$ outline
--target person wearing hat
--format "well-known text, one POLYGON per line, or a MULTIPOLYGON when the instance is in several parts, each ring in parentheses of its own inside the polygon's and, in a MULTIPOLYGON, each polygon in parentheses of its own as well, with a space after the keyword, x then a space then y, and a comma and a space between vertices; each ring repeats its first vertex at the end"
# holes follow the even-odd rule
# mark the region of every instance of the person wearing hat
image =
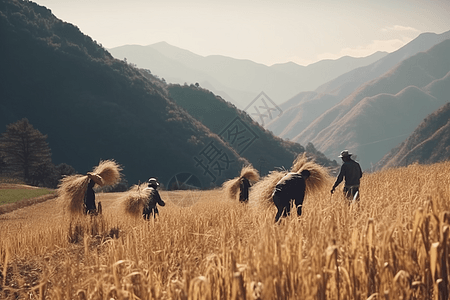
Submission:
POLYGON ((345 196, 350 200, 359 200, 360 195, 359 194, 360 179, 362 176, 362 171, 360 165, 350 157, 353 155, 347 150, 343 150, 339 156, 342 159, 343 163, 341 167, 340 172, 331 190, 331 194, 333 194, 337 186, 345 179, 345 183, 343 191, 345 196))
POLYGON ((159 214, 157 207, 157 203, 161 206, 165 206, 165 203, 161 198, 157 189, 159 187, 160 183, 154 178, 150 178, 148 181, 148 187, 144 190, 150 190, 149 196, 143 210, 143 215, 144 219, 148 220, 152 214, 156 219, 156 215, 160 215, 159 214))
POLYGON ((305 195, 306 185, 305 180, 309 178, 311 172, 307 170, 304 170, 299 173, 293 172, 286 174, 276 185, 272 197, 273 197, 273 201, 278 210, 275 219, 277 223, 281 216, 285 217, 290 215, 290 209, 293 201, 297 209, 297 214, 299 217, 302 213, 302 206, 305 195))

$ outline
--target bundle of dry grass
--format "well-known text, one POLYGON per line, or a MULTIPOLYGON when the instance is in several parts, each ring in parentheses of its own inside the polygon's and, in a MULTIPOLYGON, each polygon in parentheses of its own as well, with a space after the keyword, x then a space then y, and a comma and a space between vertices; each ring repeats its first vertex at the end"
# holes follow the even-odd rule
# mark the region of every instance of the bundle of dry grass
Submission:
POLYGON ((264 177, 252 187, 249 197, 251 203, 260 204, 268 206, 272 201, 272 194, 276 185, 287 172, 273 171, 268 174, 268 175, 264 177))
POLYGON ((122 203, 124 209, 126 213, 136 217, 142 215, 143 210, 151 190, 145 189, 147 185, 145 183, 140 185, 134 185, 130 190, 126 192, 123 198, 122 203))
POLYGON ((315 163, 315 162, 307 159, 306 153, 299 154, 295 160, 294 159, 293 165, 290 172, 295 172, 299 173, 305 170, 310 171, 310 175, 306 182, 306 194, 315 192, 321 189, 330 184, 331 178, 327 169, 315 163))
MULTIPOLYGON (((309 193, 314 193, 328 184, 330 184, 330 177, 326 168, 319 165, 312 161, 309 161, 305 153, 298 155, 294 161, 290 171, 291 172, 301 173, 304 169, 310 171, 310 177, 305 181, 306 185, 306 195, 309 193)), ((272 203, 272 195, 276 185, 289 171, 282 172, 280 171, 273 171, 268 175, 266 176, 256 184, 253 187, 250 193, 250 201, 260 204, 267 205, 272 203)))
POLYGON ((60 183, 57 190, 59 198, 65 201, 69 201, 68 209, 73 214, 83 213, 83 205, 84 197, 90 178, 99 186, 114 185, 120 181, 122 168, 113 160, 107 160, 105 161, 101 161, 98 166, 93 169, 93 172, 89 172, 85 175, 73 175, 64 177, 60 183))
POLYGON ((120 181, 122 168, 119 164, 113 160, 104 160, 106 161, 101 161, 98 166, 94 168, 93 173, 96 174, 101 177, 104 186, 105 185, 110 185, 112 186, 116 184, 120 181))
POLYGON ((246 165, 248 166, 244 166, 241 170, 240 176, 233 179, 231 179, 223 183, 222 188, 222 189, 226 195, 232 199, 235 199, 239 190, 240 186, 241 179, 243 178, 247 178, 247 179, 252 182, 258 182, 260 177, 258 171, 254 169, 252 165, 246 165))
POLYGON ((83 209, 82 205, 87 188, 89 180, 89 176, 85 175, 78 175, 73 175, 64 177, 61 181, 57 190, 59 198, 65 201, 69 201, 68 207, 70 212, 73 214, 82 213, 83 209))

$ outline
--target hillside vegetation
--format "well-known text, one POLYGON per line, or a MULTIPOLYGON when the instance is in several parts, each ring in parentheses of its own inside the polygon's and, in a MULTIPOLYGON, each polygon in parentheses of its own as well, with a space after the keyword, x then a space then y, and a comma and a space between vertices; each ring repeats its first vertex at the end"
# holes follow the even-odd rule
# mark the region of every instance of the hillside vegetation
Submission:
MULTIPOLYGON (((236 176, 242 166, 249 163, 224 141, 171 100, 165 84, 147 71, 135 68, 123 61, 114 59, 100 44, 84 34, 75 26, 57 19, 49 10, 34 3, 15 0, 11 1, 0 1, 0 35, 3 42, 0 48, 0 62, 2 69, 0 76, 0 128, 26 117, 33 126, 48 137, 47 141, 52 151, 52 161, 56 164, 64 162, 72 166, 80 173, 87 172, 102 159, 114 159, 124 167, 124 173, 129 183, 137 183, 155 175, 164 185, 178 173, 189 173, 195 175, 204 187, 219 185, 226 179, 236 176), (219 156, 205 157, 209 146, 218 151, 219 156)), ((282 160, 292 161, 298 152, 285 157, 281 154, 282 160)), ((298 151, 303 148, 297 144, 298 151)))
POLYGON ((299 144, 285 140, 275 136, 256 122, 246 113, 237 109, 230 103, 215 95, 211 92, 200 87, 190 86, 185 85, 169 84, 168 89, 171 98, 191 115, 218 135, 243 157, 249 161, 263 175, 277 167, 282 167, 289 168, 294 158, 300 153, 307 152, 308 156, 312 158, 321 165, 335 170, 338 166, 337 161, 331 161, 309 144, 304 147, 299 144), (241 126, 234 126, 237 124, 241 126))
POLYGON ((450 157, 450 103, 447 103, 424 119, 409 137, 383 157, 375 166, 376 170, 403 166, 407 166, 413 163, 430 164, 448 160, 450 157))
POLYGON ((96 218, 71 219, 64 211, 61 200, 50 200, 31 208, 0 216, 0 293, 3 298, 60 299, 168 299, 378 299, 380 294, 387 299, 448 299, 450 285, 448 279, 450 267, 447 257, 450 250, 448 231, 450 211, 450 162, 431 165, 417 165, 364 175, 361 185, 361 203, 350 207, 339 193, 330 196, 328 187, 307 197, 301 218, 290 216, 277 226, 273 223, 275 208, 261 210, 253 198, 247 206, 225 198, 220 190, 196 192, 165 192, 161 194, 167 205, 160 209, 160 218, 148 222, 127 217, 121 208, 121 194, 100 194, 98 199, 104 205, 104 216, 96 218), (179 205, 184 201, 191 206, 179 205))
MULTIPOLYGON (((235 177, 243 165, 253 163, 260 172, 264 173, 277 167, 281 168, 289 165, 298 154, 304 152, 306 148, 299 144, 282 140, 253 122, 248 115, 207 90, 193 86, 170 86, 148 70, 139 69, 125 61, 114 59, 100 44, 84 34, 75 26, 57 19, 49 10, 32 2, 14 1, 0 1, 0 36, 4 42, 0 48, 0 60, 3 70, 0 74, 0 128, 26 117, 34 127, 47 136, 54 164, 65 163, 71 165, 80 173, 86 173, 102 159, 114 159, 124 167, 123 173, 130 184, 146 181, 150 177, 157 177, 163 185, 167 185, 180 174, 195 177, 201 188, 218 186, 227 179, 235 177), (194 109, 186 103, 197 103, 194 109)), ((324 165, 336 167, 336 163, 327 159, 310 145, 310 155, 318 159, 324 165)))

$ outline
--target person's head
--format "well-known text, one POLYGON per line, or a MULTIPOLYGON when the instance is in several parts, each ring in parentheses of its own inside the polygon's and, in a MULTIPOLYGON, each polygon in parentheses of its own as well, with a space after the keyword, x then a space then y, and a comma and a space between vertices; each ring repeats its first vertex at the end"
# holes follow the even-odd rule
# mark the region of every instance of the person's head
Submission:
POLYGON ((246 182, 250 181, 245 177, 241 177, 241 182, 245 182, 248 181, 246 182))
POLYGON ((305 180, 311 175, 310 171, 305 169, 306 170, 302 170, 300 173, 305 180))
POLYGON ((148 186, 151 187, 152 187, 156 189, 158 187, 159 187, 160 184, 156 178, 150 178, 148 181, 148 186))
POLYGON ((351 153, 350 154, 348 150, 344 150, 340 153, 339 157, 342 158, 343 161, 349 161, 351 158, 352 154, 351 153))

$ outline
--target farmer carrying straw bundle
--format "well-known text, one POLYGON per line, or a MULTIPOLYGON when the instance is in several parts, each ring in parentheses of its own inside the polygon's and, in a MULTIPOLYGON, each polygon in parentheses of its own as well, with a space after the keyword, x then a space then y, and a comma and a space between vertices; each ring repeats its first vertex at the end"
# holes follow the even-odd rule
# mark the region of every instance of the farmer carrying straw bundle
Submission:
POLYGON ((302 207, 305 195, 315 192, 326 186, 329 181, 329 176, 327 170, 323 167, 318 165, 312 161, 308 161, 305 153, 298 155, 294 161, 292 166, 290 172, 273 171, 256 184, 254 186, 251 193, 251 198, 261 203, 273 203, 277 208, 277 213, 275 219, 276 223, 282 215, 284 217, 290 214, 290 208, 293 202, 297 209, 297 215, 300 216, 302 212, 302 207))
POLYGON ((347 150, 343 150, 339 156, 342 159, 343 163, 341 167, 340 172, 331 190, 331 194, 333 194, 337 186, 345 179, 343 191, 344 196, 349 200, 354 200, 358 201, 360 198, 359 188, 360 186, 360 179, 363 175, 361 168, 358 162, 357 162, 351 158, 352 154, 347 150))
POLYGON ((157 208, 157 203, 161 206, 165 206, 165 202, 161 198, 157 190, 160 185, 156 178, 150 178, 148 181, 147 187, 145 187, 145 184, 135 186, 126 193, 124 204, 125 212, 131 215, 136 217, 142 215, 144 219, 148 220, 152 215, 155 217, 160 214, 157 208))
POLYGON ((150 178, 148 181, 148 187, 145 189, 149 191, 149 196, 143 211, 143 217, 147 220, 153 215, 154 218, 156 218, 156 215, 159 215, 159 210, 158 212, 157 204, 161 206, 165 206, 165 203, 161 198, 157 189, 160 185, 160 183, 154 178, 150 178))
POLYGON ((247 203, 249 196, 249 190, 252 182, 257 182, 259 179, 259 172, 250 165, 244 166, 241 170, 240 176, 230 180, 226 181, 223 185, 223 189, 228 196, 232 199, 236 198, 239 189, 239 201, 242 203, 247 203))
MULTIPOLYGON (((100 162, 98 166, 94 168, 92 172, 89 172, 85 175, 73 175, 64 177, 61 181, 58 188, 58 194, 61 199, 69 202, 68 205, 69 211, 73 214, 80 214, 83 212, 86 214, 97 214, 98 212, 95 202, 94 186, 112 186, 116 184, 120 181, 122 168, 113 160, 106 160, 100 162)), ((101 206, 99 202, 99 211, 101 206)))

